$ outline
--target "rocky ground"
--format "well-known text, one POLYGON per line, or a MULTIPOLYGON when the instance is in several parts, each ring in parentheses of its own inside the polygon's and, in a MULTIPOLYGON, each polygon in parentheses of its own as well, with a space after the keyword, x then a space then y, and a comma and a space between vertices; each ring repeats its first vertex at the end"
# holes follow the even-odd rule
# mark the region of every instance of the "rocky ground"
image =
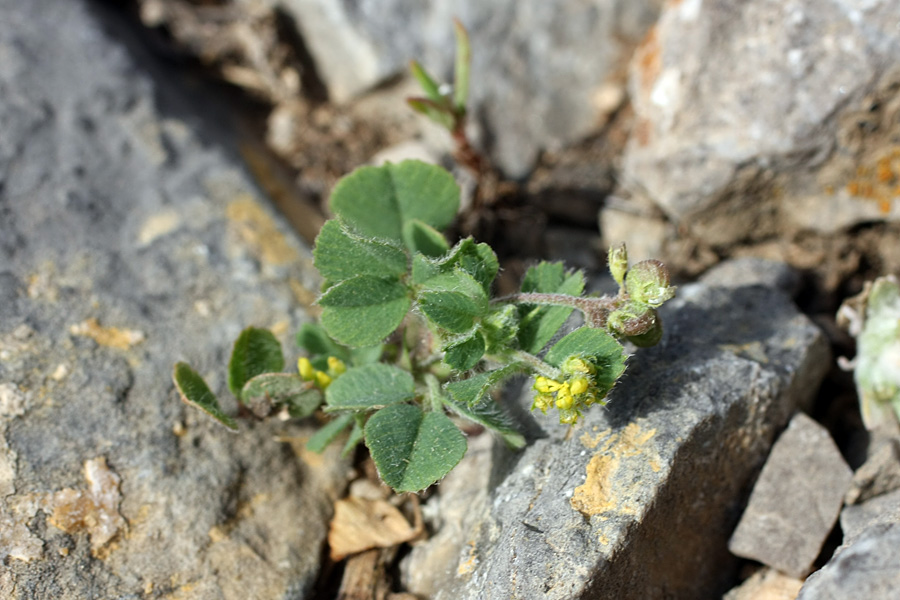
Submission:
POLYGON ((94 0, 0 0, 0 560, 0 596, 19 599, 532 598, 889 598, 900 583, 900 436, 896 428, 866 430, 850 373, 838 369, 837 357, 854 355, 854 340, 834 319, 840 304, 877 276, 900 273, 900 26, 896 2, 737 0, 529 1, 136 0, 119 4, 94 0), (335 179, 366 162, 414 156, 453 166, 451 139, 404 106, 416 89, 404 72, 410 57, 449 79, 454 15, 470 30, 473 51, 469 136, 495 167, 488 182, 455 168, 471 202, 459 224, 500 251, 507 286, 538 256, 586 268, 601 289, 605 245, 625 240, 634 259, 660 257, 680 276, 679 296, 663 312, 667 332, 660 346, 636 353, 607 410, 594 411, 574 429, 531 417, 525 381, 506 390, 525 418, 531 444, 516 454, 474 430, 461 466, 422 497, 395 497, 377 484, 366 456, 313 455, 303 450, 317 420, 246 422, 234 437, 178 401, 170 379, 173 361, 187 359, 220 391, 231 341, 245 325, 269 327, 291 349, 293 333, 313 316, 318 280, 309 253, 335 179))

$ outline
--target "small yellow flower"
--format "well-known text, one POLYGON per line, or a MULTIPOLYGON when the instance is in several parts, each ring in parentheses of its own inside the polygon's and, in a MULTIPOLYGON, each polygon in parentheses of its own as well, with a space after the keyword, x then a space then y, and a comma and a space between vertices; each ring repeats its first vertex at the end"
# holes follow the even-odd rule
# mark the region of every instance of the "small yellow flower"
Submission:
POLYGON ((346 371, 346 367, 345 363, 336 357, 330 355, 327 360, 329 371, 333 376, 337 376, 342 374, 346 371))
POLYGON ((328 387, 332 381, 332 379, 327 373, 320 371, 315 371, 315 379, 316 383, 320 388, 324 389, 328 387))
POLYGON ((304 380, 311 381, 315 379, 315 370, 312 365, 309 359, 305 357, 301 357, 303 358, 298 359, 298 371, 300 375, 304 380))
POLYGON ((579 395, 584 393, 588 390, 589 384, 587 378, 583 377, 577 377, 571 381, 570 386, 571 392, 575 395, 579 395))

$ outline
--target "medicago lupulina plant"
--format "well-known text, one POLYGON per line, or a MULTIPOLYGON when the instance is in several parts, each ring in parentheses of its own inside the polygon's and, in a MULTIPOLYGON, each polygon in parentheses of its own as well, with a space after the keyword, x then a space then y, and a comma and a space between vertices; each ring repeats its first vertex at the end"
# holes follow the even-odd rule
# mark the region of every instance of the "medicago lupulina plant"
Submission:
MULTIPOLYGON (((665 267, 657 261, 643 261, 628 268, 624 245, 609 251, 609 268, 620 288, 616 297, 584 296, 584 274, 557 263, 540 263, 527 270, 518 293, 493 298, 491 290, 500 265, 491 247, 467 237, 451 246, 441 233, 454 219, 460 206, 459 189, 450 172, 416 160, 376 167, 361 167, 338 182, 329 200, 335 218, 325 222, 315 243, 314 262, 324 282, 318 303, 322 310, 320 324, 304 324, 296 341, 306 352, 293 373, 284 373, 285 361, 279 341, 266 329, 248 328, 236 340, 228 368, 228 387, 248 412, 264 417, 276 410, 301 419, 320 409, 334 417, 311 438, 309 448, 319 451, 347 429, 346 452, 364 440, 383 480, 397 491, 419 491, 440 480, 460 461, 466 450, 466 438, 447 413, 478 423, 501 436, 514 449, 526 442, 492 391, 517 373, 535 377, 533 409, 555 413, 562 423, 574 424, 591 405, 602 404, 625 368, 626 352, 619 339, 644 347, 659 342, 662 330, 657 308, 675 294, 665 267), (572 312, 581 312, 584 324, 563 336, 558 335, 572 312)), ((183 399, 207 412, 224 426, 237 431, 237 421, 224 412, 203 379, 184 362, 175 366, 174 381, 183 399)))

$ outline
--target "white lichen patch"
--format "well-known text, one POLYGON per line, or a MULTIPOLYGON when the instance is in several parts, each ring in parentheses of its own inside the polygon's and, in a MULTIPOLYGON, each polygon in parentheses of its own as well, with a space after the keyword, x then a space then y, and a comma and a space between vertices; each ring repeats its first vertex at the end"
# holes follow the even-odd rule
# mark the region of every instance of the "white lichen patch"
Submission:
POLYGON ((4 382, 0 384, 0 416, 5 417, 14 417, 23 415, 25 411, 27 396, 13 383, 4 382))
POLYGON ((846 301, 838 311, 838 322, 848 328, 851 334, 857 336, 857 355, 853 362, 842 361, 842 366, 854 369, 854 377, 860 401, 861 414, 865 425, 869 430, 886 427, 895 431, 900 425, 900 285, 894 276, 880 277, 867 285, 861 294, 846 301))
POLYGON ((174 209, 167 209, 151 217, 144 222, 138 234, 138 243, 139 247, 146 247, 158 238, 178 229, 182 222, 180 214, 174 209))
POLYGON ((84 462, 84 475, 88 485, 88 490, 64 489, 49 495, 45 500, 44 508, 50 515, 49 522, 56 527, 68 533, 86 531, 89 535, 92 550, 95 554, 115 537, 119 530, 126 526, 125 520, 118 511, 121 495, 119 489, 120 477, 108 467, 104 456, 84 462))

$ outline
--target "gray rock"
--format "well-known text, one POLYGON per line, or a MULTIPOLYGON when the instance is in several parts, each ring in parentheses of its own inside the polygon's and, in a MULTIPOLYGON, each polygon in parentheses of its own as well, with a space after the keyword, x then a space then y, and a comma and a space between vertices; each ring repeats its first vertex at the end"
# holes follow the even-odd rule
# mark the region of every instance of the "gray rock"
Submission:
POLYGON ((867 460, 854 474, 851 486, 844 498, 847 505, 865 501, 876 496, 887 493, 900 488, 900 440, 893 438, 889 438, 876 449, 867 460))
MULTIPOLYGON (((315 581, 332 502, 344 484, 344 463, 332 454, 304 464, 288 442, 310 434, 307 427, 273 423, 244 425, 241 435, 232 435, 178 400, 171 381, 172 364, 181 358, 193 364, 217 392, 225 392, 224 371, 233 338, 246 325, 273 326, 283 341, 308 317, 294 296, 316 285, 309 253, 270 211, 231 150, 218 150, 223 141, 170 82, 172 74, 153 80, 145 72, 158 68, 110 36, 124 26, 81 0, 0 1, 0 273, 0 388, 4 397, 0 420, 0 550, 3 557, 0 597, 28 599, 139 598, 299 598, 309 593, 315 581)), ((190 101, 208 100, 198 93, 190 101)))
MULTIPOLYGON (((471 523, 453 547, 449 578, 440 585, 420 579, 412 592, 428 590, 436 600, 454 598, 613 598, 646 600, 667 597, 702 598, 719 596, 730 587, 737 560, 726 551, 748 483, 760 467, 776 434, 795 410, 808 405, 830 362, 828 346, 820 332, 780 293, 758 287, 731 289, 692 285, 679 288, 679 297, 663 309, 666 333, 660 346, 640 351, 631 358, 629 371, 612 394, 607 409, 589 411, 574 431, 538 414, 530 426, 537 439, 519 454, 495 452, 485 510, 472 505, 471 523)), ((413 549, 409 564, 429 564, 419 553, 448 552, 447 542, 435 547, 424 544, 413 549)), ((532 401, 527 389, 520 399, 523 413, 532 401)))
POLYGON ((342 102, 405 70, 410 59, 417 59, 448 82, 451 78, 453 47, 452 19, 457 16, 469 30, 472 41, 471 115, 487 128, 483 137, 496 161, 510 176, 521 177, 532 167, 540 149, 568 143, 593 131, 607 111, 610 81, 621 87, 615 76, 634 46, 656 19, 661 2, 657 0, 622 1, 614 0, 567 0, 551 3, 535 0, 484 3, 476 0, 443 0, 426 3, 404 0, 279 0, 279 4, 293 16, 332 99, 342 102))
POLYGON ((745 257, 730 260, 717 264, 703 275, 702 280, 705 284, 713 286, 740 287, 752 285, 761 285, 780 290, 793 297, 799 292, 801 284, 800 274, 788 264, 782 262, 752 257, 745 257))
POLYGON ((756 560, 796 578, 805 576, 810 570, 825 540, 837 520, 852 474, 826 429, 804 414, 798 413, 774 445, 751 495, 748 505, 729 543, 729 550, 736 555, 756 560))
POLYGON ((900 554, 896 551, 900 544, 900 522, 887 525, 875 525, 867 529, 849 545, 840 547, 834 557, 821 569, 808 577, 796 600, 843 600, 847 599, 890 600, 896 598, 900 583, 900 554))
POLYGON ((844 535, 843 541, 845 546, 851 544, 856 539, 867 529, 874 525, 881 524, 891 524, 900 523, 900 489, 889 493, 872 498, 860 504, 845 507, 841 512, 840 517, 841 528, 844 535))
POLYGON ((674 221, 689 228, 707 244, 718 245, 749 238, 758 240, 790 222, 795 227, 831 232, 863 221, 900 218, 900 209, 881 176, 897 167, 895 145, 897 110, 894 87, 900 75, 894 68, 900 52, 900 31, 895 27, 897 6, 893 1, 835 2, 760 0, 752 2, 692 0, 669 4, 631 64, 630 85, 637 123, 624 159, 624 177, 633 189, 645 192, 674 221))

